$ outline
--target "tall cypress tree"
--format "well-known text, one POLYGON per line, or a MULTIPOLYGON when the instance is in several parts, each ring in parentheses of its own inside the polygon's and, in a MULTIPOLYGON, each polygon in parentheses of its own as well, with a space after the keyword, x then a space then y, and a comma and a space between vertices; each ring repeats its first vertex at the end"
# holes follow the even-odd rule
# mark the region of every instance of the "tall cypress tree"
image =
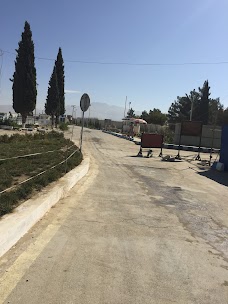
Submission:
POLYGON ((59 112, 59 94, 57 77, 56 66, 54 66, 52 74, 50 78, 48 90, 47 97, 45 105, 45 112, 46 114, 51 116, 52 123, 52 127, 53 129, 54 122, 54 118, 59 112))
POLYGON ((209 92, 210 88, 209 85, 208 80, 206 80, 202 88, 199 88, 200 95, 199 108, 199 112, 200 120, 204 123, 202 124, 207 125, 209 120, 209 98, 210 94, 209 92))
POLYGON ((56 71, 57 77, 58 86, 59 100, 59 110, 56 114, 56 124, 58 123, 59 117, 59 116, 64 114, 65 112, 65 102, 64 83, 65 78, 64 73, 64 65, 61 48, 59 48, 57 58, 55 62, 56 71))
POLYGON ((32 34, 29 23, 26 20, 24 27, 24 31, 22 35, 21 41, 18 43, 19 47, 16 51, 17 55, 15 63, 15 70, 12 81, 13 83, 12 90, 13 88, 13 107, 16 113, 20 113, 22 117, 22 124, 24 128, 27 116, 35 109, 37 92, 36 87, 36 73, 34 53, 34 44, 32 38, 32 34))

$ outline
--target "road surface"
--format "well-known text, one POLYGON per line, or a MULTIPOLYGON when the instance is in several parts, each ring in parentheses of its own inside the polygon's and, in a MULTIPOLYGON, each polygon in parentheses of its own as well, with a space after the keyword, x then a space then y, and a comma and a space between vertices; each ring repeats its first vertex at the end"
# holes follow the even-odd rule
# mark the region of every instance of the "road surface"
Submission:
MULTIPOLYGON (((91 158, 90 172, 71 190, 66 198, 62 200, 18 242, 19 243, 0 259, 0 303, 31 304, 50 303, 117 304, 121 303, 152 304, 178 303, 183 304, 193 303, 208 304, 213 303, 228 304, 228 187, 209 178, 206 173, 194 164, 186 161, 171 163, 161 162, 156 150, 154 158, 136 158, 139 147, 130 142, 101 132, 85 129, 83 149, 91 158)), ((74 138, 79 138, 79 129, 75 127, 74 138)))

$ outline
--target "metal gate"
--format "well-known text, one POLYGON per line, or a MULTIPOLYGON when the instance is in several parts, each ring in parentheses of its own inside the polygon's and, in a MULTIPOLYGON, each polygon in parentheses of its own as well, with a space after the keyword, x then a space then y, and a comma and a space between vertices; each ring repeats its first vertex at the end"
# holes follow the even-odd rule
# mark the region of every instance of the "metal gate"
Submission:
POLYGON ((221 145, 220 156, 220 162, 223 163, 224 163, 224 167, 225 171, 228 171, 228 125, 224 125, 222 129, 221 145))

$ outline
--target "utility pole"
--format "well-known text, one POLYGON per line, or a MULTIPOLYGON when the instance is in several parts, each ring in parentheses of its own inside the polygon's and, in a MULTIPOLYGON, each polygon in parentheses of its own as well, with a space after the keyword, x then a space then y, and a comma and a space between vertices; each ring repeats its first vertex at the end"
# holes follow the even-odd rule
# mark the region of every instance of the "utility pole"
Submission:
MULTIPOLYGON (((35 107, 35 112, 34 125, 36 122, 36 104, 35 107)), ((38 89, 38 85, 40 84, 36 83, 36 91, 38 89)))
POLYGON ((129 102, 129 114, 130 112, 131 102, 129 102))
POLYGON ((125 102, 124 115, 124 119, 126 115, 126 111, 127 99, 127 95, 126 98, 125 102))
POLYGON ((72 123, 73 121, 73 116, 75 109, 76 106, 74 105, 70 106, 72 107, 72 123))
POLYGON ((131 102, 129 102, 129 109, 130 111, 131 102))
POLYGON ((74 105, 70 106, 72 107, 72 121, 73 125, 72 129, 71 140, 72 141, 73 136, 74 126, 75 124, 73 122, 73 118, 74 110, 76 106, 74 105))
POLYGON ((75 105, 75 125, 77 125, 77 109, 75 105))
MULTIPOLYGON (((192 95, 192 94, 188 96, 186 93, 186 97, 190 100, 191 104, 190 117, 190 121, 192 121, 193 110, 194 100, 194 95, 192 95)), ((193 93, 195 93, 195 89, 194 88, 193 93)))

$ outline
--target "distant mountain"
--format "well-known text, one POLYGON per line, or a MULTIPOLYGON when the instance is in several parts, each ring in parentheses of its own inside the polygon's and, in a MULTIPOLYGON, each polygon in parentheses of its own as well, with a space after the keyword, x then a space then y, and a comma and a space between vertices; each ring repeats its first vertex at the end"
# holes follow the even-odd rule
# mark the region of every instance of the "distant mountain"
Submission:
MULTIPOLYGON (((90 108, 85 114, 86 119, 89 115, 91 118, 106 119, 110 119, 114 121, 121 121, 124 115, 124 108, 122 107, 111 105, 104 103, 97 102, 93 102, 90 108)), ((8 113, 9 111, 13 113, 15 113, 11 105, 0 105, 0 112, 8 113)), ((76 113, 76 115, 74 111, 74 116, 81 117, 82 113, 79 105, 75 106, 76 113)), ((66 114, 71 115, 72 115, 72 106, 66 105, 66 114)), ((36 109, 36 113, 38 114, 44 112, 44 110, 39 109, 42 107, 40 107, 36 109)), ((135 111, 136 116, 137 115, 141 115, 141 112, 137 111, 135 111)))
MULTIPOLYGON (((0 103, 0 112, 7 113, 12 112, 10 113, 15 113, 15 112, 12 106, 8 105, 1 105, 0 103)), ((42 110, 37 108, 36 111, 37 114, 42 113, 42 110)), ((43 111, 44 113, 44 110, 43 111)))
POLYGON ((13 106, 7 105, 0 105, 0 112, 6 113, 10 112, 15 113, 15 112, 12 107, 13 106))
MULTIPOLYGON (((91 118, 106 119, 110 119, 114 121, 120 121, 123 119, 124 115, 124 108, 122 107, 111 105, 104 103, 97 102, 93 102, 91 105, 89 110, 85 113, 85 117, 86 117, 90 116, 91 118)), ((81 111, 80 106, 76 106, 76 116, 79 117, 81 116, 81 111)), ((66 114, 71 114, 72 116, 72 107, 70 106, 66 106, 66 114)), ((141 112, 137 111, 134 113, 137 115, 141 115, 141 112)))

